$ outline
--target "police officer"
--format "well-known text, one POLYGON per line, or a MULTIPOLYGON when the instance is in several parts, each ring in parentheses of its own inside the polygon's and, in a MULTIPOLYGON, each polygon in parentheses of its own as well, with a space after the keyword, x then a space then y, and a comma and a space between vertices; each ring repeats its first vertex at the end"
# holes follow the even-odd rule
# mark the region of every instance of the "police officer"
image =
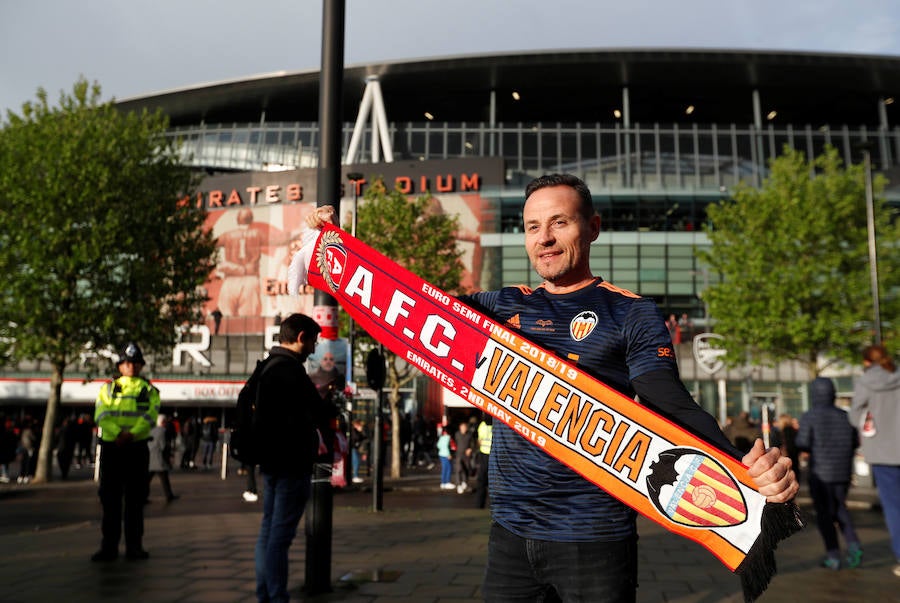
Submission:
POLYGON ((99 494, 103 509, 101 549, 92 556, 92 561, 112 561, 118 556, 118 546, 122 530, 124 498, 124 528, 127 559, 147 559, 149 555, 142 547, 143 525, 143 505, 147 499, 149 482, 148 465, 149 461, 148 438, 159 414, 160 399, 158 390, 139 374, 145 363, 140 347, 131 341, 123 349, 118 359, 119 377, 103 385, 96 399, 94 422, 98 425, 101 450, 99 494))

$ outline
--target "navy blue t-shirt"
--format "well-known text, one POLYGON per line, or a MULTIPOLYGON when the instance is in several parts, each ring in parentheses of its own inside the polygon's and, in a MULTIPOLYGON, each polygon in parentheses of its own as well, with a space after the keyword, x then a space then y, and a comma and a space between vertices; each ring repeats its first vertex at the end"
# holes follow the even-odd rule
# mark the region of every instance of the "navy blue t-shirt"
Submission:
MULTIPOLYGON (((488 313, 501 322, 629 397, 635 397, 630 381, 645 373, 661 369, 677 372, 670 336, 661 313, 653 301, 616 287, 598 278, 592 284, 571 293, 553 295, 542 288, 509 287, 498 291, 476 293, 463 299, 488 313)), ((524 538, 570 542, 621 540, 635 533, 635 512, 500 422, 495 422, 489 466, 492 517, 503 527, 524 538)))

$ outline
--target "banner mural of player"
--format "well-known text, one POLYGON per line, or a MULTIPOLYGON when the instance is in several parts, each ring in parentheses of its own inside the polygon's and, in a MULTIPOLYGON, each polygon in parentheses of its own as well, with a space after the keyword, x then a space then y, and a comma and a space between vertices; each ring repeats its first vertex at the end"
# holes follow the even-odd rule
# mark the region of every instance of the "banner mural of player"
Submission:
MULTIPOLYGON (((281 318, 295 312, 313 315, 313 288, 309 288, 299 296, 289 296, 287 289, 287 270, 291 259, 299 248, 306 217, 316 206, 311 202, 298 202, 249 207, 244 205, 210 211, 206 224, 213 232, 218 241, 218 266, 207 285, 209 299, 204 309, 211 332, 219 334, 254 334, 263 332, 266 326, 278 324, 281 318)), ((448 194, 434 197, 434 210, 458 216, 460 227, 457 238, 465 270, 463 287, 472 288, 479 282, 481 272, 480 217, 485 200, 477 194, 448 194)), ((352 201, 341 202, 341 218, 349 224, 352 219, 352 201)))

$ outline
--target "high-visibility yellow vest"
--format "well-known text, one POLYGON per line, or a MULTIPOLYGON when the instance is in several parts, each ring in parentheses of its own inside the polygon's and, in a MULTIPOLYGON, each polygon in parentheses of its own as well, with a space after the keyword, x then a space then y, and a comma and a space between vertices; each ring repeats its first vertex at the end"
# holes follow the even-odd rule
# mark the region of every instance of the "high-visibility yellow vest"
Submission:
POLYGON ((490 453, 492 437, 492 426, 483 421, 478 425, 477 436, 479 443, 479 449, 482 454, 488 454, 490 453))
POLYGON ((101 440, 107 442, 113 442, 123 430, 131 433, 135 441, 146 440, 156 422, 160 406, 159 390, 142 377, 130 377, 122 376, 103 385, 96 399, 94 420, 98 427, 101 440))

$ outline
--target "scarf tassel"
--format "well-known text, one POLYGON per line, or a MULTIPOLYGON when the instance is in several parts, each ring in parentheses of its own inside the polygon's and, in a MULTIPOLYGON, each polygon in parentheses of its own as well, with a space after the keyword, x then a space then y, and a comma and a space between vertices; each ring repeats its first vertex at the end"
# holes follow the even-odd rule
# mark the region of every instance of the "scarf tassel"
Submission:
POLYGON ((794 502, 787 503, 766 503, 763 510, 761 525, 761 533, 742 562, 735 571, 740 577, 745 603, 752 603, 764 592, 777 570, 774 552, 779 542, 802 529, 804 525, 799 509, 794 502))

